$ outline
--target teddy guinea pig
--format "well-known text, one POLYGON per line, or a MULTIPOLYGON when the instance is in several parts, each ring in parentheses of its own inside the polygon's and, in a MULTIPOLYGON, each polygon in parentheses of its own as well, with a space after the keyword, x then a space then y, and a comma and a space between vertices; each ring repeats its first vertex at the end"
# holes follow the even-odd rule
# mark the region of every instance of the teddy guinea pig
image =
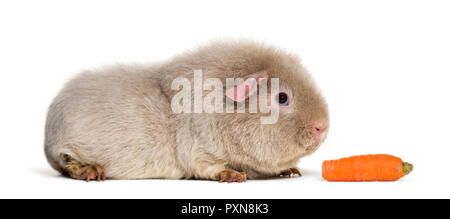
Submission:
MULTIPOLYGON (((301 173, 296 166, 301 158, 314 152, 327 136, 329 124, 328 106, 313 81, 296 56, 268 45, 246 41, 221 41, 211 43, 177 56, 166 62, 149 65, 131 66, 117 65, 81 73, 67 83, 51 104, 48 111, 45 134, 45 153, 49 164, 63 175, 76 179, 86 180, 163 178, 168 179, 203 179, 224 182, 242 182, 248 179, 288 176, 301 173), (222 95, 212 99, 215 106, 231 109, 242 109, 231 112, 221 110, 210 112, 198 111, 197 105, 183 105, 190 102, 198 103, 198 99, 207 98, 212 87, 197 86, 196 82, 205 82, 210 78, 223 83, 222 95), (259 97, 258 101, 267 100, 268 109, 277 109, 276 122, 263 123, 262 118, 267 117, 271 112, 250 112, 251 101, 259 97), (263 85, 268 88, 264 98, 260 89, 263 85), (184 111, 176 112, 173 106, 183 106, 184 111), (184 86, 177 86, 174 82, 181 78, 184 86), (225 82, 231 78, 236 79, 231 86, 225 82), (186 92, 180 92, 181 88, 185 89, 193 86, 186 92), (185 95, 180 99, 180 93, 185 95)), ((222 86, 216 83, 215 87, 222 86)))

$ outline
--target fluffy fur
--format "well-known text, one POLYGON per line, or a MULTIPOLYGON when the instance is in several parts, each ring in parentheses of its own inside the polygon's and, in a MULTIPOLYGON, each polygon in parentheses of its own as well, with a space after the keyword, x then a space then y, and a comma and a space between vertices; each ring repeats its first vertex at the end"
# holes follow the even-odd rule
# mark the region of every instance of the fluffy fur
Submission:
POLYGON ((297 57, 278 49, 254 42, 240 41, 215 42, 175 57, 169 61, 151 66, 113 66, 94 71, 85 71, 70 81, 54 100, 49 108, 45 136, 45 153, 52 167, 64 174, 66 165, 60 155, 65 154, 82 163, 102 166, 107 177, 114 179, 133 179, 156 178, 179 179, 188 178, 220 180, 224 173, 243 172, 250 179, 274 176, 296 166, 300 158, 315 151, 314 124, 320 124, 325 130, 328 126, 328 112, 327 105, 305 69, 301 65, 297 57), (171 98, 178 92, 171 89, 172 80, 178 77, 184 77, 192 80, 194 70, 203 69, 203 78, 221 78, 225 85, 225 78, 243 78, 256 72, 265 71, 270 77, 280 78, 280 89, 289 91, 293 95, 294 106, 290 112, 281 111, 277 124, 265 125, 260 124, 261 114, 217 114, 197 113, 187 114, 174 114, 170 107, 171 98))

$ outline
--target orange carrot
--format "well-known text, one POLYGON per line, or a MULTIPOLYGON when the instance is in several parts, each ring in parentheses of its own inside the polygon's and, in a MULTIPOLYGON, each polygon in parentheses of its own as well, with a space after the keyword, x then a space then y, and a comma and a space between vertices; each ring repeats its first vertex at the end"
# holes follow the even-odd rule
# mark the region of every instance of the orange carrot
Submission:
POLYGON ((413 169, 413 165, 403 161, 399 158, 391 155, 383 154, 376 154, 374 155, 360 155, 343 158, 336 160, 332 160, 324 161, 322 167, 322 174, 323 178, 329 181, 393 181, 397 180, 411 172, 413 169))

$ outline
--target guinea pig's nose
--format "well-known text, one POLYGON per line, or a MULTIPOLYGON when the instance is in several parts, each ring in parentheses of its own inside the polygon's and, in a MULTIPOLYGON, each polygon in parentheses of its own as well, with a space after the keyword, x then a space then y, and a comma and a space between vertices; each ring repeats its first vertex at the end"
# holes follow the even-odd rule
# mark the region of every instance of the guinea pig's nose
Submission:
POLYGON ((321 135, 326 131, 327 127, 325 124, 321 123, 314 123, 313 127, 316 135, 319 136, 321 135))
POLYGON ((327 123, 315 122, 312 125, 312 131, 314 140, 314 144, 312 144, 312 147, 315 148, 319 146, 325 139, 327 135, 327 123))

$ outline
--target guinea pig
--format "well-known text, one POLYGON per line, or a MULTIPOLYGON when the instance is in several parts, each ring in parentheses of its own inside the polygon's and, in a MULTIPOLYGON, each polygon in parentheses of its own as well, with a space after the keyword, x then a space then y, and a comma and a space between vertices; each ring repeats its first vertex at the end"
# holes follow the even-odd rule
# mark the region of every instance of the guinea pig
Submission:
MULTIPOLYGON (((81 73, 67 83, 50 105, 47 116, 44 147, 48 163, 63 175, 76 179, 87 180, 124 179, 202 179, 223 182, 241 182, 251 179, 302 175, 296 166, 301 158, 314 152, 326 138, 329 126, 328 106, 312 79, 297 57, 283 50, 257 42, 241 40, 237 41, 216 41, 176 56, 165 62, 148 65, 116 65, 81 73), (174 89, 173 82, 178 78, 185 78, 190 84, 195 82, 195 71, 202 73, 200 80, 215 78, 223 82, 230 78, 242 78, 240 82, 231 86, 224 86, 223 106, 234 108, 244 104, 244 111, 231 113, 223 112, 174 112, 172 99, 179 95, 179 90, 174 89), (279 107, 277 122, 264 125, 260 120, 267 112, 248 113, 250 99, 262 94, 258 89, 264 82, 273 79, 278 79, 278 92, 267 91, 268 105, 279 107), (237 89, 244 84, 244 89, 237 89)), ((188 97, 195 101, 195 91, 191 91, 188 97)), ((208 96, 205 91, 201 97, 208 96)))

